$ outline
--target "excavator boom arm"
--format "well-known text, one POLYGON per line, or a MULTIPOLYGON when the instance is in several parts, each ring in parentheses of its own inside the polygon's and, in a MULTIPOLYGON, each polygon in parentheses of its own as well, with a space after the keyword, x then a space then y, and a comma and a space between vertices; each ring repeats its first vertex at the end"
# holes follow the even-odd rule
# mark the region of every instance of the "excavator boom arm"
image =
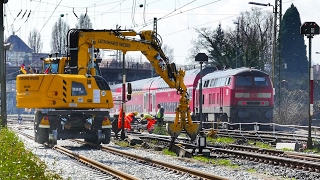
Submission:
POLYGON ((78 72, 86 68, 91 55, 88 51, 88 49, 92 48, 120 50, 124 53, 131 51, 141 51, 142 53, 149 61, 154 68, 157 74, 167 83, 170 88, 175 88, 180 96, 179 104, 176 110, 176 117, 174 123, 168 123, 167 128, 169 134, 173 137, 177 137, 184 128, 192 140, 195 139, 199 131, 199 124, 192 123, 189 105, 189 97, 187 93, 187 89, 184 83, 185 70, 177 70, 175 64, 169 62, 169 60, 162 51, 160 42, 155 33, 150 30, 137 33, 131 30, 79 30, 75 29, 69 31, 71 65, 77 66, 78 72), (135 37, 139 35, 139 38, 135 37), (74 59, 78 61, 73 61, 74 59))

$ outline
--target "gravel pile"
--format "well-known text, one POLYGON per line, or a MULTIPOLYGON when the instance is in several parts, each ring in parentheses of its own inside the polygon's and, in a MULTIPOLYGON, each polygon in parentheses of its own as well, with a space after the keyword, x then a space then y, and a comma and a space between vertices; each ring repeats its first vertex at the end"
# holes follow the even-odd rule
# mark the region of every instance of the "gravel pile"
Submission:
MULTIPOLYGON (((196 162, 194 160, 169 156, 153 151, 120 147, 111 142, 108 146, 146 157, 175 164, 182 165, 186 167, 203 171, 228 178, 232 180, 271 180, 275 179, 277 180, 290 178, 294 178, 297 180, 320 179, 320 175, 316 173, 312 173, 303 171, 292 170, 288 168, 274 166, 238 159, 233 159, 232 162, 241 166, 238 168, 231 168, 196 162)), ((176 180, 178 176, 180 179, 189 180, 194 179, 187 174, 179 176, 164 170, 151 174, 149 170, 151 167, 144 165, 137 165, 137 162, 126 159, 95 149, 76 148, 82 145, 66 140, 62 141, 58 141, 58 145, 70 147, 74 151, 84 156, 100 161, 100 162, 111 166, 119 170, 132 174, 141 179, 168 180, 172 179, 176 180)), ((48 170, 56 172, 65 179, 85 180, 96 179, 109 179, 105 176, 88 168, 53 150, 45 148, 32 140, 19 135, 19 136, 24 143, 27 149, 29 149, 43 161, 47 164, 48 170)), ((25 130, 26 133, 33 135, 33 130, 25 130)))

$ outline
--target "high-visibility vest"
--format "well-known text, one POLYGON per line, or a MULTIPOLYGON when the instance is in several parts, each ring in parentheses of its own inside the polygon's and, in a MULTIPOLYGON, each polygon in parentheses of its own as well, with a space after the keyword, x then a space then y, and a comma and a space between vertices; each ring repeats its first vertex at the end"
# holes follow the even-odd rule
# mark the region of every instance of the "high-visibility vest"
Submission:
POLYGON ((157 118, 161 118, 161 110, 163 110, 163 107, 162 107, 158 109, 157 114, 157 118))

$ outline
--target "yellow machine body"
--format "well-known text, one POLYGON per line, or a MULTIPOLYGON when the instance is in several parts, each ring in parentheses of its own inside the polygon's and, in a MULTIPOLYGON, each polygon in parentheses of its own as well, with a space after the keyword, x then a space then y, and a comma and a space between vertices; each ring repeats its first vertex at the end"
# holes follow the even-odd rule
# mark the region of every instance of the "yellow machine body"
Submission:
POLYGON ((86 77, 82 75, 64 74, 22 74, 17 76, 16 81, 16 85, 17 90, 16 94, 17 106, 19 108, 38 108, 43 109, 47 108, 52 109, 85 109, 104 108, 108 109, 114 107, 112 96, 111 88, 102 90, 98 86, 94 77, 86 77))
MULTIPOLYGON (((110 89, 105 80, 101 77, 95 57, 95 50, 101 49, 121 50, 124 55, 129 51, 140 51, 148 60, 155 70, 156 73, 167 83, 170 88, 175 88, 180 96, 178 107, 176 109, 176 116, 174 122, 167 125, 168 133, 175 138, 184 130, 190 137, 194 141, 200 129, 199 123, 193 123, 190 116, 189 97, 184 81, 185 71, 181 69, 177 70, 175 64, 171 63, 161 48, 162 44, 161 40, 155 31, 147 30, 138 33, 132 30, 110 29, 97 30, 87 29, 70 29, 68 33, 68 56, 59 59, 49 58, 45 59, 42 74, 25 74, 17 76, 17 107, 22 108, 41 108, 61 110, 70 109, 75 110, 105 108, 112 108, 113 104, 112 95, 110 89)), ((63 117, 57 112, 49 112, 49 120, 58 118, 69 121, 75 120, 81 117, 83 121, 91 122, 90 118, 97 122, 97 116, 90 112, 83 112, 91 115, 92 117, 83 116, 79 111, 77 116, 74 112, 64 112, 63 117), (69 117, 69 113, 74 114, 69 117)), ((104 114, 99 114, 99 124, 95 129, 101 129, 101 125, 104 114)), ((99 130, 97 139, 103 139, 99 130)), ((50 131, 54 131, 52 123, 50 123, 50 131)), ((39 120, 43 114, 39 113, 39 120)), ((45 138, 38 141, 41 142, 45 141, 45 138)), ((105 132, 109 136, 109 132, 105 132)))

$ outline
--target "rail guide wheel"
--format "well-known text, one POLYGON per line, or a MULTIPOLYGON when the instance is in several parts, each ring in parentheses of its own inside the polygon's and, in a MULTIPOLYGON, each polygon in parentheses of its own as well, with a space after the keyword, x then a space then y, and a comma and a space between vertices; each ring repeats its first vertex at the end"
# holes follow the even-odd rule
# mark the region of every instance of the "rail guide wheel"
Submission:
POLYGON ((50 147, 54 147, 52 146, 57 145, 57 140, 58 134, 57 130, 52 130, 52 133, 49 134, 49 140, 48 144, 50 147))

